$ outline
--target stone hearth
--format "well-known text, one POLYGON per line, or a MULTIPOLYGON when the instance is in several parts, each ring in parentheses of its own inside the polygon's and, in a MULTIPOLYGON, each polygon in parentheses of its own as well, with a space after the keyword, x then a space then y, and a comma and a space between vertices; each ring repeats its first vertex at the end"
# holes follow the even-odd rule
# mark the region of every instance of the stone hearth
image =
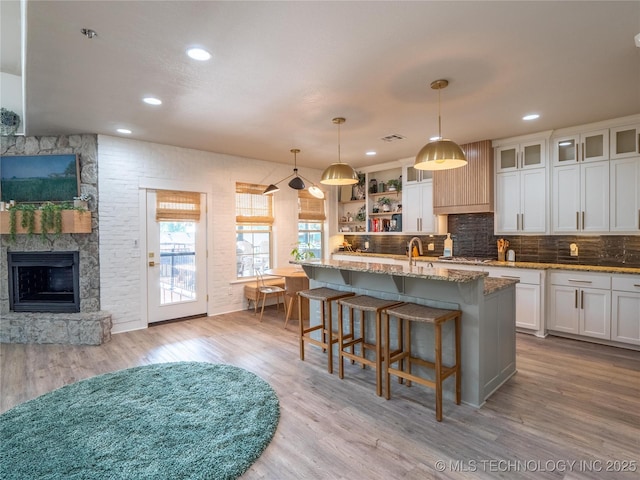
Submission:
POLYGON ((53 313, 31 312, 11 312, 3 315, 0 324, 0 340, 5 343, 47 343, 81 345, 98 345, 107 342, 111 339, 111 330, 112 324, 111 315, 106 312, 82 313, 53 313))

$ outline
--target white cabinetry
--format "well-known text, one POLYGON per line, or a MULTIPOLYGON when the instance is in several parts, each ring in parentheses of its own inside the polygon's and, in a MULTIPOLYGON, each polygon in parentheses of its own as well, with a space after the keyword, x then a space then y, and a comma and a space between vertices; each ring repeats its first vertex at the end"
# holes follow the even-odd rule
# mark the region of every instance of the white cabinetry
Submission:
POLYGON ((533 140, 525 142, 496 147, 496 172, 501 172, 545 167, 546 161, 546 140, 542 139, 538 140, 533 140))
POLYGON ((611 275, 585 274, 574 272, 551 272, 550 277, 550 288, 548 330, 580 335, 609 340, 611 336, 611 275))
POLYGON ((595 131, 569 136, 555 138, 553 142, 554 160, 554 165, 563 165, 581 162, 600 161, 609 159, 609 129, 602 129, 595 131))
POLYGON ((545 138, 518 137, 519 139, 507 139, 494 142, 495 150, 495 234, 543 234, 547 232, 547 142, 545 138))
POLYGON ((639 156, 610 160, 610 231, 618 233, 633 233, 637 234, 640 229, 640 154, 639 156))
POLYGON ((610 159, 614 159, 630 157, 640 155, 640 124, 636 124, 634 125, 616 127, 611 129, 611 146, 610 159))
POLYGON ((546 169, 539 168, 529 170, 498 173, 496 177, 496 193, 495 234, 521 233, 533 233, 540 234, 546 232, 546 210, 547 186, 546 169))
POLYGON ((638 345, 640 345, 640 279, 638 276, 626 275, 612 276, 612 307, 611 330, 611 340, 638 345))
POLYGON ((408 233, 435 233, 437 224, 435 215, 433 213, 433 182, 430 180, 421 182, 405 185, 403 189, 403 198, 402 202, 403 208, 403 232, 408 233))
POLYGON ((543 295, 544 289, 544 272, 539 270, 534 270, 514 268, 486 267, 485 269, 491 277, 516 279, 520 282, 516 284, 516 326, 519 330, 523 329, 529 333, 534 333, 538 336, 544 336, 544 327, 542 319, 542 311, 544 311, 544 299, 543 295))
POLYGON ((553 166, 553 215, 553 233, 603 233, 609 231, 609 161, 604 161, 558 166, 553 166))

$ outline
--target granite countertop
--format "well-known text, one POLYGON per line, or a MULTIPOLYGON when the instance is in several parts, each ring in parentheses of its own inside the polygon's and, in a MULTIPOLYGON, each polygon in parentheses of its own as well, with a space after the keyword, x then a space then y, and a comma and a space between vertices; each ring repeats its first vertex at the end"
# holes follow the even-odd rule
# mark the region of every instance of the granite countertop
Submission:
POLYGON ((487 272, 459 270, 449 268, 433 267, 423 265, 411 266, 407 264, 398 265, 377 263, 374 261, 353 261, 331 260, 313 260, 299 262, 302 266, 318 266, 331 269, 386 274, 396 276, 401 276, 462 283, 471 282, 484 277, 489 276, 487 272))
MULTIPOLYGON (((460 260, 444 260, 438 257, 424 256, 416 257, 417 262, 434 262, 471 265, 516 268, 546 270, 561 270, 591 272, 602 273, 616 273, 640 275, 640 268, 607 266, 583 265, 548 263, 522 262, 502 262, 494 260, 479 262, 460 260)), ((407 260, 407 255, 390 254, 366 252, 336 252, 341 255, 352 255, 358 257, 371 257, 386 258, 402 260, 407 260)))
POLYGON ((488 277, 488 272, 451 269, 450 268, 432 267, 420 265, 414 266, 409 266, 408 263, 403 265, 383 264, 374 262, 331 260, 315 260, 300 262, 302 266, 320 266, 325 268, 372 273, 377 273, 391 275, 461 283, 471 282, 484 277, 483 290, 484 296, 493 293, 518 283, 517 279, 497 278, 488 277))

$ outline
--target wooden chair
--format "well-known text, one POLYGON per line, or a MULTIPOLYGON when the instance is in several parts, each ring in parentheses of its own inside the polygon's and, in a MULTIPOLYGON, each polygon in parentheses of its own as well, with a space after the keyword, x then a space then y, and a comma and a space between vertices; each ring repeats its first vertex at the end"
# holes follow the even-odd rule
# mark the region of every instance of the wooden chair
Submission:
POLYGON ((256 286, 258 293, 258 302, 262 301, 260 318, 260 322, 262 321, 265 304, 268 297, 276 297, 276 304, 279 312, 280 299, 282 299, 283 308, 286 321, 287 311, 285 297, 286 290, 279 286, 273 285, 269 285, 265 283, 264 275, 261 270, 256 268, 255 270, 256 282, 257 282, 256 286))

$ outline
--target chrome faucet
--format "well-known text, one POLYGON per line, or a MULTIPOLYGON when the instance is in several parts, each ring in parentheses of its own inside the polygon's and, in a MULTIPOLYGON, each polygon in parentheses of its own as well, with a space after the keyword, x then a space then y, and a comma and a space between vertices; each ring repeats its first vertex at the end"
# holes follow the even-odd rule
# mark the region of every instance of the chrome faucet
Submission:
POLYGON ((417 242, 418 248, 418 253, 419 255, 423 248, 422 246, 421 239, 418 237, 413 237, 410 241, 408 247, 408 252, 409 264, 411 267, 412 261, 412 257, 413 259, 413 265, 416 265, 416 261, 414 256, 413 258, 413 252, 412 254, 413 246, 414 242, 417 242))

